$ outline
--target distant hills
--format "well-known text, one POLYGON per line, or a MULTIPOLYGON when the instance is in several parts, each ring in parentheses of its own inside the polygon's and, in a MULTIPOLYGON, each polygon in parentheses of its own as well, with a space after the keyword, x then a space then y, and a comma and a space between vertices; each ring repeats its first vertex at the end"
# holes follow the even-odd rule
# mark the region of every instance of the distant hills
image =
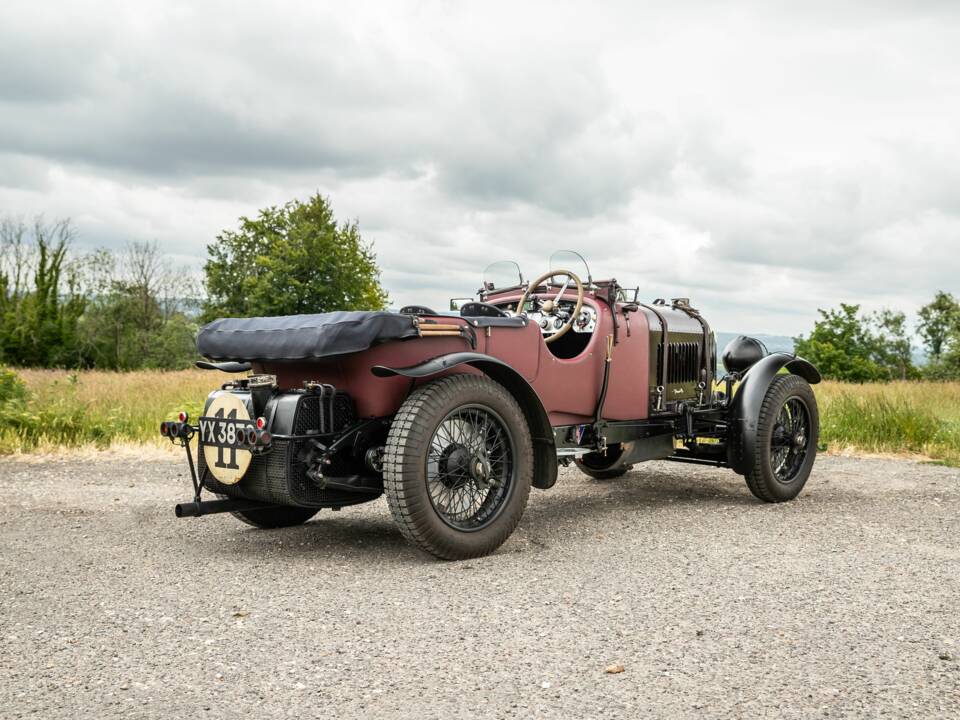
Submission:
MULTIPOLYGON (((718 373, 722 375, 723 369, 720 360, 724 348, 729 341, 742 334, 755 338, 764 343, 770 352, 794 352, 794 342, 792 337, 751 333, 734 333, 715 331, 717 345, 718 373)), ((912 359, 915 365, 919 367, 924 365, 928 359, 922 347, 914 345, 912 355, 912 359)))
POLYGON ((721 357, 724 349, 729 342, 740 335, 748 335, 762 342, 767 348, 769 352, 794 352, 794 341, 792 337, 785 336, 771 335, 752 333, 734 333, 715 331, 717 350, 717 370, 718 376, 722 376, 724 373, 721 357))
POLYGON ((740 335, 747 335, 760 341, 765 345, 770 352, 793 352, 794 348, 794 342, 793 337, 752 333, 736 333, 716 331, 715 333, 718 351, 718 355, 721 354, 725 346, 732 340, 740 335))

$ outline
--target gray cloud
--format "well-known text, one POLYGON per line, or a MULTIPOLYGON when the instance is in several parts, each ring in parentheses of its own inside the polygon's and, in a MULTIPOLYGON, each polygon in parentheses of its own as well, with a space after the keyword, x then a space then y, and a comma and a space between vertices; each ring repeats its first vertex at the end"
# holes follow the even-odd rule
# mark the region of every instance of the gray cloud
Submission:
POLYGON ((378 6, 277 3, 268 10, 225 3, 4 4, 0 12, 0 213, 70 215, 87 246, 156 238, 180 260, 193 257, 199 268, 205 243, 243 214, 319 190, 330 196, 340 216, 359 219, 365 236, 374 241, 394 300, 440 303, 476 288, 484 262, 513 255, 534 275, 558 246, 585 250, 596 273, 642 284, 644 296, 692 295, 724 328, 799 332, 813 320, 816 308, 851 300, 913 308, 939 288, 956 289, 960 235, 960 30, 954 3, 776 3, 746 1, 731 7, 685 0, 665 8, 575 2, 463 6, 427 1, 378 6))

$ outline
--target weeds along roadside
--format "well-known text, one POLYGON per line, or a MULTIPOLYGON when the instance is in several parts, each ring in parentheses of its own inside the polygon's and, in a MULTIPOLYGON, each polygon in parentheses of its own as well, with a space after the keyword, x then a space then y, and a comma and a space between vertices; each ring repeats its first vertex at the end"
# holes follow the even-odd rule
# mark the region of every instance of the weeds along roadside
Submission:
MULTIPOLYGON (((102 371, 0 370, 0 453, 43 451, 79 447, 106 447, 116 443, 162 444, 157 428, 163 419, 174 419, 181 408, 198 418, 205 396, 224 380, 221 374, 202 370, 113 372, 102 371)), ((821 411, 821 437, 828 450, 850 449, 870 452, 920 454, 952 464, 960 464, 960 382, 897 382, 882 384, 853 384, 825 382, 815 387, 821 411)))

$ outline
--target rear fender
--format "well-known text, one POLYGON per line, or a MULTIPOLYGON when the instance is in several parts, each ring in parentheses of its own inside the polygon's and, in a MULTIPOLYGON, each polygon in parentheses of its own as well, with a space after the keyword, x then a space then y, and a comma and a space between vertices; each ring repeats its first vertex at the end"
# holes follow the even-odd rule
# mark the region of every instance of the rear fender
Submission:
POLYGON ((728 462, 736 472, 743 474, 754 465, 758 426, 761 407, 768 388, 777 374, 783 369, 801 377, 811 384, 818 384, 821 380, 821 375, 814 365, 804 359, 791 354, 781 352, 768 355, 749 368, 743 377, 731 403, 728 413, 730 432, 728 440, 728 462))
POLYGON ((555 485, 558 473, 555 442, 549 419, 542 402, 532 386, 513 368, 495 357, 476 352, 456 352, 434 358, 410 367, 394 368, 379 365, 372 367, 371 372, 378 377, 402 376, 416 379, 427 378, 450 370, 459 366, 466 365, 477 369, 509 390, 520 406, 526 417, 533 441, 534 459, 534 471, 533 486, 543 490, 555 485))

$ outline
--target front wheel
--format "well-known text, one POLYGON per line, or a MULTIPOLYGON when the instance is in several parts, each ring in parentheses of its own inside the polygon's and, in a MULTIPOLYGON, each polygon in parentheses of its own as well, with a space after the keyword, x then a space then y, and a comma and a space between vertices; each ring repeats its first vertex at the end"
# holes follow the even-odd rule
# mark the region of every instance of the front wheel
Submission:
POLYGON ((484 376, 460 374, 443 377, 419 388, 402 404, 390 427, 384 453, 384 487, 390 511, 405 537, 419 548, 441 559, 465 559, 490 554, 510 536, 522 517, 529 496, 533 470, 533 456, 531 436, 522 410, 506 388, 484 376))
POLYGON ((745 476, 750 491, 758 498, 767 502, 782 502, 795 498, 805 485, 814 464, 819 433, 819 415, 815 396, 811 387, 803 378, 793 375, 777 375, 768 388, 761 407, 754 451, 754 463, 745 476))

